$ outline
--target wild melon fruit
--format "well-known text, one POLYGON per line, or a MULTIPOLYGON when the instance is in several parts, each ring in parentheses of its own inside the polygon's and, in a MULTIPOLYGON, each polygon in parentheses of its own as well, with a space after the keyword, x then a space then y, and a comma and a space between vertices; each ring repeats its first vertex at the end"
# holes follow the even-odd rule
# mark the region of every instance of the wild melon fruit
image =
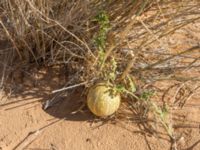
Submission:
POLYGON ((91 87, 88 93, 87 98, 87 103, 88 107, 92 113, 96 115, 96 116, 105 117, 111 115, 116 112, 120 105, 120 101, 121 101, 120 95, 113 92, 113 88, 110 84, 103 82, 99 83, 98 83, 91 87))

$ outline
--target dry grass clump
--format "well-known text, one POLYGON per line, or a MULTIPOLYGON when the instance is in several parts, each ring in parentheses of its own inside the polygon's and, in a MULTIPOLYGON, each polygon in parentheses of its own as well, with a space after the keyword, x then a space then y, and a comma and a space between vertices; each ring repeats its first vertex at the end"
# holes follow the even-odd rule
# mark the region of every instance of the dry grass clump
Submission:
MULTIPOLYGON (((23 71, 24 67, 28 67, 32 64, 36 64, 39 66, 44 65, 46 66, 63 65, 67 66, 71 75, 76 71, 83 62, 87 62, 90 57, 94 58, 95 57, 91 49, 92 47, 91 41, 92 35, 89 30, 89 22, 95 14, 92 9, 91 10, 93 2, 81 1, 74 0, 76 1, 61 0, 57 1, 49 0, 36 0, 31 1, 17 0, 4 0, 0 2, 0 9, 1 13, 0 20, 0 27, 1 39, 3 47, 1 58, 2 64, 6 64, 6 74, 19 70, 23 71), (4 42, 7 47, 5 49, 4 42)), ((1 79, 5 81, 5 78, 1 79)))
POLYGON ((89 3, 81 1, 70 1, 64 0, 58 1, 48 0, 26 1, 19 0, 9 1, 6 0, 1 2, 2 11, 1 22, 1 31, 4 35, 4 40, 9 40, 12 44, 17 53, 17 57, 22 60, 28 62, 34 62, 38 63, 43 62, 46 64, 52 64, 57 63, 62 60, 62 64, 68 61, 68 59, 83 59, 91 53, 89 47, 87 43, 89 37, 86 34, 87 22, 90 17, 89 3))
POLYGON ((54 92, 62 91, 84 85, 88 87, 100 80, 105 80, 113 83, 115 90, 121 93, 125 99, 116 118, 124 119, 135 122, 142 121, 144 130, 147 128, 153 132, 157 129, 148 124, 149 118, 155 123, 160 122, 164 127, 172 139, 174 139, 173 127, 171 113, 174 107, 183 107, 186 102, 199 88, 199 75, 195 75, 199 73, 199 44, 193 32, 187 31, 191 24, 197 27, 200 20, 200 4, 198 0, 191 1, 133 0, 126 1, 117 0, 103 1, 61 0, 57 1, 51 0, 2 0, 0 3, 0 11, 2 12, 0 18, 0 24, 1 40, 9 41, 12 47, 7 50, 9 57, 12 61, 7 64, 12 68, 18 63, 21 65, 27 65, 31 63, 41 64, 49 66, 56 65, 63 65, 67 66, 68 72, 73 80, 65 87, 54 92), (193 36, 193 42, 190 37, 186 42, 189 42, 183 46, 184 42, 177 42, 180 33, 184 34, 188 32, 188 37, 193 36), (170 102, 165 99, 167 94, 175 96, 170 102), (152 98, 162 100, 162 102, 152 101, 152 98), (176 88, 175 93, 168 92, 173 88, 176 88), (191 74, 186 77, 184 74, 191 74), (162 85, 166 80, 166 84, 162 85))

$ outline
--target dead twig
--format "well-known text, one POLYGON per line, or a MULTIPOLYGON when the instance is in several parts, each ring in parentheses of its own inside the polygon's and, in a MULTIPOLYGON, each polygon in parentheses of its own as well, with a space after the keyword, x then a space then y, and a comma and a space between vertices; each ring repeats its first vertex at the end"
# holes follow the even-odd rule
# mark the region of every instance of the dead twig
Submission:
POLYGON ((71 89, 85 85, 89 82, 86 81, 84 82, 70 86, 66 87, 56 90, 52 91, 52 93, 55 93, 67 90, 71 89))
POLYGON ((174 59, 174 58, 187 53, 197 50, 200 50, 200 46, 198 45, 193 47, 192 47, 175 55, 169 57, 165 59, 160 60, 155 63, 149 65, 143 68, 136 69, 132 72, 136 72, 149 70, 155 67, 155 66, 159 66, 158 65, 163 63, 172 59, 174 59))

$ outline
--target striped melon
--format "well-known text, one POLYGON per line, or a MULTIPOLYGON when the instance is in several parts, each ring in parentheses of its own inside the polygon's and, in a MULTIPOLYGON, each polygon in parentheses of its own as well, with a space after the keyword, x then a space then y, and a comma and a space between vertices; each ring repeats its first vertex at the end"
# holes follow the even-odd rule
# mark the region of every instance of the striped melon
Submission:
POLYGON ((87 98, 87 103, 88 107, 91 111, 91 112, 97 116, 103 117, 111 115, 115 112, 116 112, 119 107, 120 103, 120 99, 121 99, 119 94, 113 94, 112 88, 109 84, 105 83, 97 83, 97 84, 91 87, 88 93, 87 98))

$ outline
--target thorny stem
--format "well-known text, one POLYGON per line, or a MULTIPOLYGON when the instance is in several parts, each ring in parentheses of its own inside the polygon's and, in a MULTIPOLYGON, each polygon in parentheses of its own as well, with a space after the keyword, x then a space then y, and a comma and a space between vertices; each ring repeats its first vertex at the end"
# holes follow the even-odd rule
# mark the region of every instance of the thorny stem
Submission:
POLYGON ((113 50, 114 50, 116 46, 114 40, 114 36, 111 32, 109 35, 108 33, 108 39, 107 37, 108 41, 108 50, 107 50, 103 59, 103 61, 100 68, 100 71, 102 71, 103 67, 105 63, 105 62, 110 55, 113 50))

